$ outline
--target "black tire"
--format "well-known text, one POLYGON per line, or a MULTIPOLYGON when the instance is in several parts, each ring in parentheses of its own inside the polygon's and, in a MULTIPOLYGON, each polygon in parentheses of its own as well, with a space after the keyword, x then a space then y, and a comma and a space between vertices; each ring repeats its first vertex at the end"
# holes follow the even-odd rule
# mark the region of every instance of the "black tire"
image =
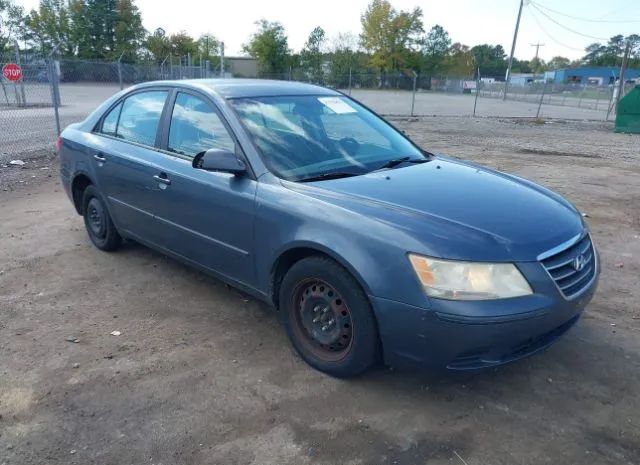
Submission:
POLYGON ((98 191, 92 184, 86 187, 83 196, 83 214, 85 226, 90 239, 97 248, 104 251, 114 251, 121 245, 122 239, 115 227, 102 197, 98 191))
POLYGON ((279 310, 284 327, 295 349, 308 364, 323 372, 336 377, 350 377, 360 374, 375 364, 379 357, 379 339, 375 320, 369 300, 358 283, 348 271, 331 259, 318 256, 303 259, 295 263, 286 274, 281 285, 279 295, 279 310))

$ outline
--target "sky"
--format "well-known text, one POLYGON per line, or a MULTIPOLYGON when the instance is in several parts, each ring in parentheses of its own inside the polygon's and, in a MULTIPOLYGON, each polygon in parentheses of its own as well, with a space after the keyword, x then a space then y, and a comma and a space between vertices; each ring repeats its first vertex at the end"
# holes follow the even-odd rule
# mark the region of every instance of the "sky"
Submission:
MULTIPOLYGON (((160 26, 168 33, 184 31, 195 37, 208 31, 225 42, 226 56, 242 55, 242 47, 255 29, 254 22, 262 18, 281 22, 287 31, 290 48, 299 52, 313 27, 322 26, 330 39, 341 33, 360 34, 360 17, 366 8, 369 0, 181 0, 177 2, 162 0, 135 0, 141 11, 145 28, 151 32, 160 26)), ((543 43, 539 50, 540 57, 547 60, 558 54, 573 59, 583 57, 585 45, 595 42, 604 42, 613 35, 640 33, 640 0, 534 0, 525 0, 519 35, 515 56, 520 59, 532 59, 536 49, 530 44, 543 43), (563 15, 589 19, 598 22, 589 22, 567 17, 563 15)), ((417 6, 423 9, 425 30, 438 23, 448 31, 453 41, 471 46, 483 43, 501 44, 509 54, 520 0, 390 0, 397 10, 410 10, 417 6)), ((39 0, 14 0, 28 9, 36 7, 39 0)))

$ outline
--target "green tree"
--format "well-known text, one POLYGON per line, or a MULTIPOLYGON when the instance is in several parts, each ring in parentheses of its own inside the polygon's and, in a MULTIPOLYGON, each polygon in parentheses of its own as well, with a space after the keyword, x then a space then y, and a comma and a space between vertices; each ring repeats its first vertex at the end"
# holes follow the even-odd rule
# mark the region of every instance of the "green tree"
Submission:
POLYGON ((566 68, 570 67, 572 61, 565 57, 561 56, 554 56, 547 64, 547 70, 554 70, 566 68))
POLYGON ((64 54, 71 54, 73 51, 73 45, 70 39, 70 33, 72 26, 70 21, 68 9, 64 0, 41 0, 38 9, 33 9, 25 18, 26 34, 26 38, 32 41, 36 48, 40 53, 47 54, 54 46, 61 45, 60 51, 64 54))
POLYGON ((633 34, 626 37, 622 35, 616 35, 610 38, 606 44, 598 43, 591 44, 585 48, 586 53, 582 60, 583 64, 591 66, 620 66, 626 47, 627 42, 631 43, 631 66, 637 65, 636 60, 640 63, 640 35, 633 34))
POLYGON ((220 46, 220 42, 214 34, 207 33, 200 36, 197 41, 198 52, 202 57, 203 60, 211 60, 215 59, 219 56, 220 46))
POLYGON ((7 51, 11 46, 12 41, 24 38, 25 29, 24 18, 24 9, 20 6, 16 5, 12 0, 0 0, 0 54, 7 51))
POLYGON ((136 61, 143 43, 146 33, 142 23, 141 15, 139 10, 132 0, 118 0, 116 4, 116 20, 114 30, 114 58, 122 56, 122 61, 131 63, 136 61))
POLYGON ((387 0, 373 0, 361 17, 362 32, 360 36, 362 48, 371 54, 371 66, 382 72, 398 71, 410 64, 411 58, 420 42, 420 35, 424 32, 422 20, 422 10, 417 7, 411 11, 396 11, 387 0))
POLYGON ((284 27, 278 22, 272 22, 262 19, 255 23, 258 30, 253 33, 248 43, 243 46, 244 51, 257 60, 258 73, 263 74, 285 73, 288 67, 290 54, 287 36, 284 27))
POLYGON ((69 33, 69 39, 71 43, 72 54, 82 58, 89 58, 93 56, 94 52, 94 47, 91 34, 90 33, 91 25, 88 18, 88 8, 85 0, 70 0, 68 6, 69 17, 71 25, 69 33))
POLYGON ((422 51, 424 57, 423 59, 422 70, 431 73, 443 71, 443 63, 451 48, 451 40, 447 31, 441 25, 434 25, 427 34, 424 40, 422 51))
POLYGON ((473 54, 476 68, 479 67, 482 76, 487 76, 504 78, 508 64, 505 51, 501 45, 495 45, 484 44, 480 45, 477 45, 471 48, 471 53, 473 54))
MULTIPOLYGON (((222 44, 213 33, 207 33, 200 36, 197 41, 198 53, 198 59, 206 62, 208 59, 211 69, 218 70, 220 62, 220 48, 222 44)), ((229 68, 227 60, 225 62, 225 69, 229 68)))
POLYGON ((170 36, 169 40, 171 47, 172 54, 181 58, 191 54, 192 60, 198 55, 198 45, 194 38, 184 31, 181 31, 170 36))
POLYGON ((117 0, 86 0, 87 35, 90 39, 88 42, 89 48, 86 52, 86 58, 97 59, 113 59, 117 58, 115 48, 115 28, 117 21, 117 0))
POLYGON ((304 71, 313 82, 322 82, 324 77, 323 64, 323 49, 325 42, 325 31, 320 27, 316 27, 310 34, 300 54, 300 64, 304 71))
POLYGON ((151 34, 147 35, 143 43, 144 48, 155 62, 158 64, 162 63, 172 52, 171 42, 162 28, 158 28, 151 34))
POLYGON ((473 76, 476 71, 474 68, 474 56, 469 47, 460 43, 454 43, 449 49, 447 55, 443 58, 442 65, 442 69, 446 75, 465 77, 473 76))

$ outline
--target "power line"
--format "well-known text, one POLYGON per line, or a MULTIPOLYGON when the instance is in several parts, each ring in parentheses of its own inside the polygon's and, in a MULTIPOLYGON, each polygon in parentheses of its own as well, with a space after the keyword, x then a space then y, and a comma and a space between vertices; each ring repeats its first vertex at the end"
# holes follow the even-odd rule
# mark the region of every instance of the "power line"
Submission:
POLYGON ((603 41, 607 41, 610 39, 601 37, 593 36, 579 32, 562 24, 537 7, 537 5, 532 3, 531 6, 541 14, 549 20, 555 24, 568 31, 581 36, 597 40, 603 41))
POLYGON ((587 18, 570 15, 548 7, 533 1, 531 1, 531 4, 537 7, 562 16, 573 19, 586 22, 601 23, 640 23, 640 20, 615 20, 593 19, 587 18))
POLYGON ((600 19, 610 16, 611 16, 619 12, 619 11, 626 10, 629 6, 634 5, 635 5, 637 0, 632 0, 632 1, 625 3, 623 7, 621 8, 617 8, 601 16, 600 15, 600 19))
POLYGON ((530 13, 537 25, 540 30, 552 41, 558 45, 571 50, 575 51, 584 52, 584 48, 578 48, 567 45, 561 42, 556 39, 549 33, 545 29, 535 14, 530 9, 530 13))

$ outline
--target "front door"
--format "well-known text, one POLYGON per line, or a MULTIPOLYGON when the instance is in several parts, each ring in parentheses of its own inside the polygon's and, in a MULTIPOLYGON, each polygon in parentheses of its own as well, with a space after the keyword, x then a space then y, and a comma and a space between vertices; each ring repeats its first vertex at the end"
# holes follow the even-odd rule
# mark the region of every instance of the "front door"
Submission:
POLYGON ((154 211, 162 236, 162 246, 190 260, 239 282, 250 285, 254 283, 253 254, 254 205, 257 183, 248 176, 236 176, 228 173, 208 172, 192 168, 192 159, 197 153, 214 148, 235 150, 237 144, 213 105, 203 97, 185 92, 176 92, 174 105, 168 113, 171 117, 166 142, 166 153, 161 168, 156 174, 164 178, 162 188, 157 193, 154 211))

